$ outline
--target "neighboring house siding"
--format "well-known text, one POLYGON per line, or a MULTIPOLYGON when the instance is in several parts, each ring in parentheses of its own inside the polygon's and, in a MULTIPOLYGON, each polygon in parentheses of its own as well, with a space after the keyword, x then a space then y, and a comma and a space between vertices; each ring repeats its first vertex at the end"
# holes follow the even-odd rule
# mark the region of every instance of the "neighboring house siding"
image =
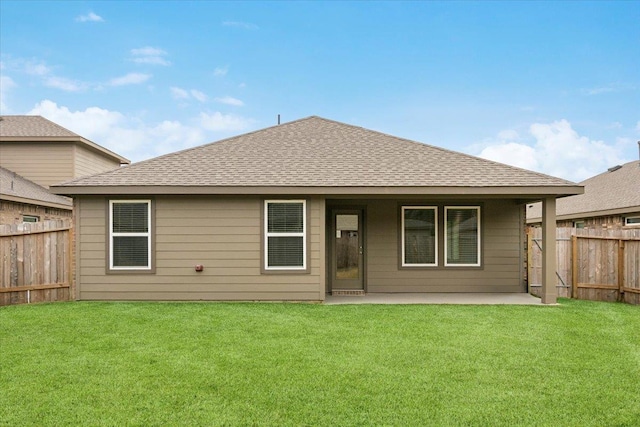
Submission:
POLYGON ((73 158, 73 148, 71 144, 32 143, 20 143, 0 142, 0 165, 34 182, 47 188, 51 185, 72 179, 74 175, 73 158))
MULTIPOLYGON (((440 245, 439 267, 407 268, 399 269, 398 232, 398 201, 372 201, 367 204, 367 292, 523 292, 523 262, 519 251, 522 243, 524 208, 511 201, 500 201, 490 200, 481 202, 482 228, 482 268, 450 267, 443 267, 443 246, 440 245)), ((427 199, 419 202, 415 201, 404 203, 408 205, 475 205, 467 201, 460 203, 456 201, 431 201, 427 199)))
POLYGON ((155 274, 105 274, 107 229, 107 200, 103 197, 82 197, 77 200, 79 208, 77 229, 78 235, 78 298, 84 300, 256 300, 320 300, 324 298, 324 256, 320 251, 324 236, 324 202, 320 199, 308 199, 310 218, 310 274, 261 274, 261 211, 264 200, 258 197, 248 198, 205 196, 155 196, 155 274), (195 272, 195 264, 204 264, 204 272, 195 272))
POLYGON ((81 146, 75 146, 75 165, 74 178, 78 178, 116 169, 120 166, 120 162, 114 159, 109 159, 86 148, 81 146))
POLYGON ((72 214, 71 209, 67 210, 62 209, 45 207, 31 204, 12 202, 13 201, 0 200, 0 224, 18 224, 22 223, 25 215, 34 216, 38 217, 39 221, 52 220, 58 219, 71 218, 72 214))

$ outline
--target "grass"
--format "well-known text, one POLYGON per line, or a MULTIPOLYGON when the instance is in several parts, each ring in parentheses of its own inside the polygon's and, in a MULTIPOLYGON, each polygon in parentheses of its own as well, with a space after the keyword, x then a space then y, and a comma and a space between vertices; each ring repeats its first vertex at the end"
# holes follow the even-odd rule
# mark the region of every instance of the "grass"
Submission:
POLYGON ((0 308, 0 426, 118 425, 329 425, 548 426, 640 426, 640 307, 621 304, 563 300, 561 306, 390 306, 382 305, 338 306, 268 303, 64 303, 0 308))

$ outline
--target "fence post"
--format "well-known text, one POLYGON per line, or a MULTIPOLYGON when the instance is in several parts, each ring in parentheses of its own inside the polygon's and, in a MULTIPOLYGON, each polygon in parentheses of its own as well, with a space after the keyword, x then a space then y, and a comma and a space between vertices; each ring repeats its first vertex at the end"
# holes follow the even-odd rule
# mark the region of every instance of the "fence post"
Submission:
POLYGON ((75 281, 74 279, 75 275, 73 270, 75 266, 74 265, 73 261, 76 255, 74 245, 74 228, 70 228, 68 231, 68 242, 67 240, 68 248, 68 253, 66 269, 67 283, 69 284, 68 293, 69 291, 68 299, 72 301, 76 300, 76 293, 75 281))
POLYGON ((533 247, 533 239, 532 232, 530 228, 527 232, 527 284, 528 284, 527 288, 527 292, 531 294, 531 283, 533 272, 533 253, 532 255, 533 247))
POLYGON ((571 236, 572 242, 571 266, 572 272, 572 281, 571 298, 578 299, 578 258, 577 254, 578 250, 578 236, 574 234, 571 236))
POLYGON ((618 298, 619 301, 624 301, 624 279, 625 273, 624 269, 625 247, 625 241, 621 239, 618 242, 618 285, 619 289, 618 298))

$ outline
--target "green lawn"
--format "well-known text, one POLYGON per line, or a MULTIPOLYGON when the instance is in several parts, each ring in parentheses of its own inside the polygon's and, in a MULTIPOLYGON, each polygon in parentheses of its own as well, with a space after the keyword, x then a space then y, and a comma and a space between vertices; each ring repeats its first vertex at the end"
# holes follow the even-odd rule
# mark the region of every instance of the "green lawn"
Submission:
POLYGON ((268 303, 63 303, 0 308, 0 425, 20 426, 101 425, 284 425, 511 426, 515 425, 640 426, 640 307, 620 304, 562 300, 560 306, 394 306, 382 305, 338 306, 268 303))

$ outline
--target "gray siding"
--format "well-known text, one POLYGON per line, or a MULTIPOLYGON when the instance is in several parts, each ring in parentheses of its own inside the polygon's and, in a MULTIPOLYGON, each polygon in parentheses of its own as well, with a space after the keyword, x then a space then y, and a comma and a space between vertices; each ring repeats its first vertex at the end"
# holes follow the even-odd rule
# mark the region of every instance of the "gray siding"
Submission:
MULTIPOLYGON (((367 264, 367 292, 523 292, 522 263, 520 251, 523 231, 522 218, 524 208, 511 201, 487 200, 482 202, 482 268, 443 267, 443 244, 439 245, 439 268, 399 268, 398 211, 398 202, 393 200, 367 202, 367 240, 366 244, 367 264)), ((442 205, 442 203, 426 201, 405 203, 408 204, 442 205)), ((470 202, 457 203, 453 201, 444 204, 451 205, 460 204, 475 205, 470 202)))
POLYGON ((1 142, 0 147, 0 165, 34 182, 47 188, 51 185, 72 179, 74 175, 73 156, 73 146, 69 143, 60 144, 44 143, 19 143, 1 142))
POLYGON ((185 197, 175 196, 157 196, 155 200, 155 242, 156 274, 106 274, 106 203, 106 198, 82 197, 79 204, 78 240, 79 252, 77 270, 78 298, 84 300, 265 300, 324 300, 324 252, 320 250, 324 243, 324 200, 310 199, 307 206, 310 211, 310 274, 261 274, 261 219, 262 199, 206 196, 185 197), (197 264, 204 264, 204 271, 199 273, 193 268, 197 264))
MULTIPOLYGON (((325 200, 313 197, 308 203, 310 214, 310 274, 261 274, 261 219, 262 199, 258 197, 176 196, 156 196, 155 201, 155 274, 106 274, 106 228, 107 198, 79 197, 77 233, 78 246, 77 269, 78 299, 88 300, 323 300, 325 291, 325 255, 331 233, 325 226, 325 200), (204 264, 204 271, 198 274, 193 267, 197 264, 204 264)), ((482 268, 442 267, 443 248, 440 244, 439 268, 399 268, 398 200, 358 200, 355 204, 366 207, 366 239, 365 243, 367 292, 523 292, 522 252, 524 207, 508 200, 486 200, 482 202, 482 268)), ((444 204, 430 201, 414 202, 406 204, 444 204)))
MULTIPOLYGON (((511 201, 485 201, 481 212, 482 220, 482 268, 446 267, 412 269, 408 268, 398 269, 398 211, 396 202, 380 202, 373 205, 368 213, 369 220, 368 271, 368 292, 519 292, 523 290, 521 275, 520 244, 521 240, 521 208, 511 201)), ((439 248, 440 253, 439 264, 443 266, 443 244, 439 248)))
POLYGON ((120 168, 120 162, 114 159, 110 159, 102 155, 81 146, 75 146, 74 177, 75 178, 83 177, 115 169, 120 168))

